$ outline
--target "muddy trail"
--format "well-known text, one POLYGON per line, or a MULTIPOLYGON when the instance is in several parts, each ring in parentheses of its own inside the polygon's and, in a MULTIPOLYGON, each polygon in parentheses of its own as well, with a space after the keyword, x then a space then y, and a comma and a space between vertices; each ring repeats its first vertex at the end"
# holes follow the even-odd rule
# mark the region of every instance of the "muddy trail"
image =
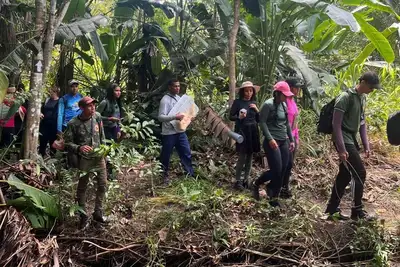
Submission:
MULTIPOLYGON (((144 174, 151 163, 146 163, 140 167, 128 170, 115 181, 110 183, 107 198, 107 212, 110 222, 104 226, 93 223, 83 231, 77 230, 77 216, 68 216, 48 233, 37 232, 34 236, 27 221, 17 212, 11 208, 2 211, 1 233, 10 250, 1 253, 9 253, 9 263, 27 263, 32 259, 44 263, 40 266, 353 266, 357 263, 363 266, 386 266, 388 261, 392 267, 400 262, 400 242, 398 238, 400 231, 400 164, 397 160, 397 156, 376 154, 366 161, 368 175, 364 197, 366 208, 370 214, 376 215, 378 219, 373 222, 337 222, 327 221, 323 213, 337 169, 337 158, 331 149, 318 157, 303 155, 297 159, 292 182, 294 195, 292 199, 282 201, 282 211, 270 207, 266 199, 256 202, 252 199, 249 190, 239 192, 232 189, 231 182, 234 172, 235 154, 222 147, 214 147, 205 152, 193 152, 199 175, 197 179, 185 178, 181 173, 177 158, 173 159, 174 178, 171 187, 163 187, 157 177, 148 177, 144 174)), ((350 214, 350 189, 347 189, 341 207, 345 214, 350 214)), ((262 171, 262 157, 257 157, 252 177, 257 177, 262 171)))

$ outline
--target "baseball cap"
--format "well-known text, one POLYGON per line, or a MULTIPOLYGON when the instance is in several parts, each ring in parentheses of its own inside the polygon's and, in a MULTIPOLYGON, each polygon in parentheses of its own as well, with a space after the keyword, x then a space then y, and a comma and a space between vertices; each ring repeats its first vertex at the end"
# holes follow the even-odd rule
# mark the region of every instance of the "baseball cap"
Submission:
POLYGON ((369 85, 373 87, 373 89, 382 89, 382 87, 381 87, 378 75, 374 72, 365 72, 359 79, 360 83, 362 81, 364 81, 369 84, 369 85))
POLYGON ((74 84, 80 85, 79 84, 79 82, 77 80, 73 79, 71 79, 68 84, 70 85, 68 86, 70 86, 74 84))
POLYGON ((90 97, 88 96, 86 96, 82 98, 78 103, 79 107, 83 107, 89 104, 93 103, 97 103, 97 100, 90 97))
POLYGON ((299 79, 295 77, 290 77, 285 80, 286 82, 289 86, 289 87, 294 88, 299 88, 303 86, 303 85, 299 79))
POLYGON ((282 92, 285 96, 289 97, 294 95, 291 91, 288 83, 284 81, 280 81, 274 85, 274 91, 278 91, 282 92))

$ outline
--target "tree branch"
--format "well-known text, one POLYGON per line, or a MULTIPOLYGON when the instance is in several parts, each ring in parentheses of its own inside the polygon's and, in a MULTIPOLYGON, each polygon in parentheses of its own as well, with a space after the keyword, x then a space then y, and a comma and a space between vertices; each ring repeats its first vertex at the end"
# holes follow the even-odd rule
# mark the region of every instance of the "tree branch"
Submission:
POLYGON ((62 7, 60 8, 57 16, 55 22, 55 29, 58 29, 68 9, 71 2, 71 0, 64 0, 62 7))

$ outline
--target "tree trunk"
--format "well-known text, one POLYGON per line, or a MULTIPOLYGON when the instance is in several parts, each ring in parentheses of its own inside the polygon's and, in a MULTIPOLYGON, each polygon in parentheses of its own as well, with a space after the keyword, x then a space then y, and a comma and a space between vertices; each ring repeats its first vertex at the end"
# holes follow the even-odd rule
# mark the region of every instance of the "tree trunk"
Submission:
POLYGON ((236 45, 237 35, 239 27, 239 16, 240 0, 234 0, 234 12, 233 25, 231 30, 229 34, 229 54, 228 58, 229 70, 228 74, 229 76, 229 106, 230 108, 235 98, 236 80, 236 59, 235 55, 236 51, 236 45))
POLYGON ((43 38, 43 32, 45 27, 46 11, 46 0, 36 0, 35 3, 36 14, 35 25, 37 37, 36 40, 40 45, 37 47, 39 51, 33 56, 32 67, 30 82, 30 88, 31 96, 29 100, 27 113, 25 117, 26 121, 26 125, 24 133, 24 143, 23 152, 24 158, 28 158, 34 160, 37 158, 37 152, 39 133, 40 112, 41 104, 41 91, 43 83, 43 50, 41 45, 43 38))
POLYGON ((39 130, 43 85, 51 62, 56 30, 59 26, 67 10, 71 0, 65 0, 61 8, 57 17, 56 16, 56 10, 57 0, 51 0, 50 5, 50 9, 47 26, 45 30, 46 8, 46 0, 35 0, 36 16, 35 24, 37 37, 38 49, 37 53, 33 56, 32 71, 31 70, 30 86, 31 98, 30 96, 26 118, 26 125, 24 133, 24 142, 23 151, 24 158, 35 160, 38 154, 37 151, 38 146, 39 130))

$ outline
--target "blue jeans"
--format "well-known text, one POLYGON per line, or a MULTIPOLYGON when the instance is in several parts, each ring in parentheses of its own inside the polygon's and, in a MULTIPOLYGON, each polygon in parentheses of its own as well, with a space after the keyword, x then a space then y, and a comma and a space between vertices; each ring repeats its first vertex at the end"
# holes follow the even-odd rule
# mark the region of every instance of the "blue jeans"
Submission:
POLYGON ((273 198, 278 197, 282 187, 283 183, 283 178, 286 172, 287 167, 289 159, 289 148, 287 140, 276 140, 279 147, 278 149, 274 150, 269 146, 268 141, 264 140, 263 146, 265 151, 268 163, 270 169, 262 174, 256 181, 256 185, 260 185, 265 182, 270 181, 268 185, 267 192, 269 197, 273 198))
POLYGON ((163 168, 164 174, 164 178, 168 177, 169 164, 171 155, 175 146, 181 161, 183 167, 187 174, 194 177, 194 171, 192 165, 191 153, 190 146, 186 133, 179 133, 171 135, 162 135, 162 146, 160 160, 163 168))

